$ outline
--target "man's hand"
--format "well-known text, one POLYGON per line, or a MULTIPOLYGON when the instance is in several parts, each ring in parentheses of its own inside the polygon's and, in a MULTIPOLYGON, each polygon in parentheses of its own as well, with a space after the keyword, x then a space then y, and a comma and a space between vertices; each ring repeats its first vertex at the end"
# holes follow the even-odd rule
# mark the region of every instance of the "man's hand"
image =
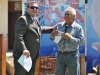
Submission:
POLYGON ((67 33, 63 33, 65 34, 62 34, 62 37, 68 40, 72 39, 71 38, 71 34, 67 33))
POLYGON ((23 55, 24 55, 28 58, 30 56, 30 52, 27 50, 23 50, 23 55))
POLYGON ((53 36, 57 36, 58 32, 59 31, 55 30, 50 34, 53 36))

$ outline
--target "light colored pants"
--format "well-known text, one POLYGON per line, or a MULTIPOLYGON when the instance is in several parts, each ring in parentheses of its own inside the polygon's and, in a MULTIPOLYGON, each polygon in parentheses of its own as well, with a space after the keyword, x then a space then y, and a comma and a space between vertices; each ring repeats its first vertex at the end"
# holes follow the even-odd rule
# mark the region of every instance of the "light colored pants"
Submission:
POLYGON ((78 50, 74 51, 69 53, 63 54, 59 52, 58 53, 56 63, 56 71, 55 75, 65 75, 66 71, 66 68, 67 66, 70 72, 70 75, 80 75, 80 69, 79 58, 79 54, 78 50))

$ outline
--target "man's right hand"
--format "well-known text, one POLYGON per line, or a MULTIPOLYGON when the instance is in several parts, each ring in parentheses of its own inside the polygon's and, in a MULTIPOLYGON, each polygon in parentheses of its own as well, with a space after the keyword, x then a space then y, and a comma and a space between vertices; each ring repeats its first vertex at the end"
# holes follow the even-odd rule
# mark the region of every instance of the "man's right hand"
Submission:
POLYGON ((28 58, 30 56, 30 52, 27 50, 23 50, 23 55, 24 55, 28 58))
POLYGON ((59 31, 55 30, 50 34, 53 36, 57 36, 58 32, 59 31))

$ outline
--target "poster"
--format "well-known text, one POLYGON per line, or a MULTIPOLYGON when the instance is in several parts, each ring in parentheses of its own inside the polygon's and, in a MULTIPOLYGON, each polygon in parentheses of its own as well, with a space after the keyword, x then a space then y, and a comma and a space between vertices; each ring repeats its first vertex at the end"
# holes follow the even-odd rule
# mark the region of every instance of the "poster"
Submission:
POLYGON ((88 19, 87 30, 88 28, 87 33, 87 66, 86 64, 87 69, 87 73, 94 73, 95 71, 94 72, 93 67, 96 67, 100 62, 100 4, 97 3, 100 3, 100 0, 88 0, 88 16, 87 17, 88 19))
MULTIPOLYGON (((39 20, 41 26, 53 26, 58 23, 64 21, 64 18, 63 17, 65 13, 66 8, 70 6, 76 9, 76 15, 77 13, 76 19, 75 21, 81 25, 82 25, 82 26, 85 32, 84 18, 85 16, 85 1, 83 0, 30 0, 33 1, 37 1, 39 4, 39 11, 37 16, 39 20)), ((57 55, 58 50, 57 49, 57 45, 56 43, 51 41, 50 38, 50 34, 42 34, 41 39, 40 51, 39 54, 41 58, 41 62, 43 62, 46 63, 42 66, 45 66, 45 68, 51 69, 50 68, 50 66, 54 66, 51 70, 53 71, 51 72, 47 72, 50 73, 54 73, 55 64, 55 60, 57 55), (46 66, 44 65, 48 65, 46 66), (52 64, 54 65, 51 65, 52 64)), ((85 45, 81 46, 79 48, 80 56, 85 56, 85 45)), ((25 6, 26 6, 28 1, 31 1, 29 0, 23 0, 23 14, 24 14, 26 10, 25 11, 25 6)), ((42 65, 43 63, 41 63, 41 64, 42 65)))
MULTIPOLYGON (((38 16, 40 23, 40 25, 49 26, 53 26, 57 23, 64 21, 63 16, 65 12, 65 9, 70 6, 75 8, 76 10, 77 15, 76 22, 82 25, 84 30, 84 14, 85 16, 84 12, 85 14, 84 7, 84 3, 86 3, 82 0, 78 1, 80 0, 37 0, 40 2, 39 6, 40 4, 39 16, 38 16)), ((40 52, 40 56, 56 56, 57 54, 57 48, 56 43, 52 42, 49 37, 51 35, 49 34, 43 34, 42 36, 41 45, 40 52)), ((84 56, 85 54, 85 48, 84 46, 80 46, 80 55, 84 56)))

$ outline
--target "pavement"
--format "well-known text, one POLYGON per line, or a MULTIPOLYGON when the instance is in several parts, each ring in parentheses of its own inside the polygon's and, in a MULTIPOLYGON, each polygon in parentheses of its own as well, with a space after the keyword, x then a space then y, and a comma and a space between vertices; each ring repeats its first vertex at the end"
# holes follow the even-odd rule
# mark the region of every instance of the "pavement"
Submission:
POLYGON ((11 51, 7 51, 6 53, 6 57, 13 56, 13 52, 11 51))

